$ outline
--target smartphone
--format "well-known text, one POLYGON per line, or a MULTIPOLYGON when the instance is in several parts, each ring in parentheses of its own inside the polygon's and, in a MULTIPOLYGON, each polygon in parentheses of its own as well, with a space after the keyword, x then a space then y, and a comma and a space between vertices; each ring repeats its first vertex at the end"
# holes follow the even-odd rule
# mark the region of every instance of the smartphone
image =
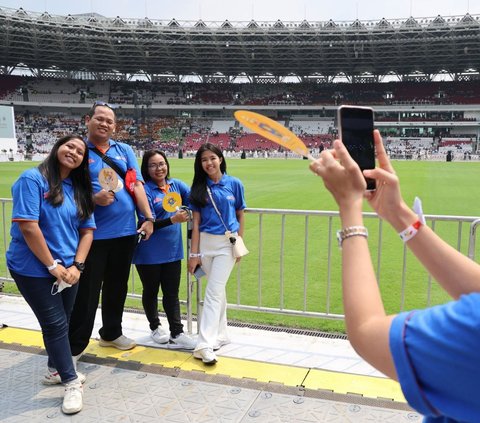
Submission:
POLYGON ((195 269, 193 274, 198 281, 201 277, 202 277, 206 275, 206 274, 202 268, 200 264, 198 264, 195 269))
MULTIPOLYGON (((373 134, 374 126, 374 118, 373 109, 369 107, 349 106, 344 106, 338 107, 338 121, 339 137, 342 141, 352 157, 362 170, 375 168, 375 154, 373 134)), ((375 190, 375 179, 366 178, 367 186, 367 190, 375 190)))

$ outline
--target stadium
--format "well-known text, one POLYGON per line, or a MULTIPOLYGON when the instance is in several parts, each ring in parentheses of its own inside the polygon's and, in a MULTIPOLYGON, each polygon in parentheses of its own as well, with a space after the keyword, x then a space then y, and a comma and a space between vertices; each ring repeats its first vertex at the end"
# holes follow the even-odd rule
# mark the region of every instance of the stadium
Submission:
MULTIPOLYGON (((131 145, 140 159, 145 151, 156 147, 166 152, 183 175, 191 176, 192 158, 199 147, 207 141, 219 145, 236 171, 245 163, 270 163, 265 173, 246 174, 252 186, 271 176, 279 164, 297 176, 299 166, 306 167, 301 157, 242 127, 232 116, 237 109, 251 110, 270 117, 294 131, 315 156, 330 145, 337 135, 336 113, 340 104, 367 105, 375 110, 375 127, 381 131, 388 155, 406 169, 414 162, 442 162, 468 169, 467 179, 475 186, 480 149, 480 16, 470 15, 364 21, 273 21, 223 22, 112 18, 94 14, 60 16, 0 7, 0 109, 14 110, 15 135, 0 140, 0 161, 18 171, 41 161, 58 138, 68 133, 85 133, 84 116, 95 101, 103 101, 115 108, 118 120, 115 138, 131 145)), ((120 421, 129 417, 138 421, 254 421, 371 421, 421 421, 421 416, 408 406, 398 385, 368 367, 354 352, 338 349, 341 341, 347 342, 343 333, 341 295, 338 285, 340 261, 332 241, 332 230, 338 226, 338 213, 297 207, 294 200, 277 209, 264 207, 248 210, 251 227, 247 228, 253 252, 232 277, 228 304, 240 341, 225 352, 225 366, 207 370, 185 353, 156 349, 146 343, 140 352, 122 355, 102 352, 93 341, 81 364, 94 382, 88 386, 99 395, 80 416, 98 421, 120 421), (178 416, 169 415, 167 399, 153 409, 159 390, 176 392, 178 416), (312 348, 284 346, 282 336, 270 338, 277 332, 286 337, 291 343, 312 343, 312 348), (329 322, 316 331, 301 319, 323 319, 329 322), (155 378, 155 384, 140 395, 141 381, 155 378), (111 376, 119 398, 103 389, 111 376), (291 293, 286 285, 291 280, 298 282, 299 292, 291 293), (305 252, 299 259, 287 249, 292 245, 305 252), (315 233, 328 234, 319 246, 313 239, 315 233), (242 313, 262 313, 256 318, 245 318, 242 313), (139 402, 149 405, 138 415, 139 402), (126 401, 129 394, 135 397, 136 403, 126 401), (281 342, 282 348, 267 344, 281 342), (311 291, 321 286, 322 293, 311 291), (250 340, 265 337, 264 342, 250 340)), ((58 417, 58 399, 53 391, 44 392, 31 377, 32 371, 41 372, 43 346, 38 329, 31 323, 16 323, 12 316, 21 309, 13 295, 3 295, 0 319, 1 372, 8 375, 27 362, 21 382, 5 384, 5 392, 34 391, 4 404, 6 420, 20 416, 33 422, 58 417), (32 395, 40 398, 41 405, 28 407, 32 395)), ((422 274, 426 284, 417 290, 411 288, 419 269, 407 261, 407 253, 391 268, 384 262, 399 252, 392 239, 397 235, 385 231, 376 217, 367 212, 375 250, 378 275, 401 275, 393 287, 392 312, 446 302, 447 298, 432 287, 431 276, 422 274)), ((476 207, 469 216, 442 213, 426 216, 457 249, 475 258, 476 207)), ((10 209, 9 190, 12 180, 8 179, 3 195, 3 254, 7 247, 10 209)), ((5 281, 4 292, 14 293, 2 253, 0 281, 5 281)), ((125 319, 131 327, 141 327, 135 306, 125 319)), ((197 323, 190 307, 185 314, 190 328, 197 323)), ((139 291, 132 283, 131 301, 138 301, 139 291)), ((271 187, 272 195, 282 193, 271 187)))

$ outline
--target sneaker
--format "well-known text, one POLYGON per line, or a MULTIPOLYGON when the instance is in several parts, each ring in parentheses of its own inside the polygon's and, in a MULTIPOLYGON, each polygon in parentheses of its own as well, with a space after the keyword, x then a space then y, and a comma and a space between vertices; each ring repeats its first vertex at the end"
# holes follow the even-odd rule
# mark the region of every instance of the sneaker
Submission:
POLYGON ((100 337, 99 341, 99 345, 103 347, 112 347, 116 348, 120 350, 128 350, 132 349, 137 346, 136 345, 135 341, 123 335, 119 336, 119 337, 112 341, 107 341, 103 339, 100 337))
POLYGON ((65 385, 65 393, 62 405, 62 411, 66 414, 74 414, 78 412, 82 409, 83 405, 83 388, 82 384, 77 381, 73 381, 65 385))
POLYGON ((83 354, 83 352, 77 355, 72 355, 73 364, 76 371, 77 369, 77 364, 80 358, 83 354))
POLYGON ((169 342, 168 347, 172 349, 179 349, 192 350, 195 348, 196 344, 196 340, 192 339, 193 338, 189 336, 184 333, 181 333, 174 338, 170 338, 169 342))
POLYGON ((157 329, 153 330, 150 335, 153 340, 157 343, 162 344, 169 342, 170 336, 165 329, 164 330, 162 326, 157 327, 157 329))
POLYGON ((216 340, 218 341, 214 344, 213 349, 215 351, 219 350, 221 347, 227 345, 231 343, 230 339, 223 339, 221 340, 216 340))
POLYGON ((215 364, 217 361, 216 356, 212 349, 210 348, 202 348, 204 349, 196 350, 193 352, 193 356, 198 359, 201 359, 204 364, 211 365, 215 364))
MULTIPOLYGON (((59 374, 57 371, 53 371, 53 372, 48 369, 42 380, 42 384, 47 385, 52 385, 61 384, 62 382, 59 374)), ((82 373, 78 372, 77 373, 78 381, 83 384, 86 380, 86 375, 82 373)))

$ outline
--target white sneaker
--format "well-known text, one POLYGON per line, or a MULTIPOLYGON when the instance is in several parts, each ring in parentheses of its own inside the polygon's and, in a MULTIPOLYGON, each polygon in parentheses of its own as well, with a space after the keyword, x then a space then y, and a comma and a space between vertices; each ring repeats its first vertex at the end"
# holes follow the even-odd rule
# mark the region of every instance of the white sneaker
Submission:
POLYGON ((218 341, 214 344, 213 349, 215 351, 219 350, 221 347, 227 345, 231 343, 230 339, 222 339, 220 340, 216 340, 218 341))
MULTIPOLYGON (((53 372, 48 369, 47 368, 47 372, 44 376, 41 382, 45 385, 53 385, 60 384, 62 383, 61 378, 58 372, 57 371, 53 371, 53 372)), ((86 375, 82 373, 78 372, 77 373, 78 381, 83 384, 86 380, 86 375)))
POLYGON ((156 328, 158 329, 153 330, 150 335, 153 341, 160 344, 164 344, 168 342, 169 342, 170 336, 168 332, 161 326, 160 326, 156 328))
POLYGON ((80 358, 84 353, 83 351, 82 353, 81 353, 77 355, 72 355, 72 358, 75 370, 77 370, 77 364, 80 358))
POLYGON ((196 350, 193 352, 193 356, 198 359, 201 359, 204 364, 211 365, 215 364, 217 361, 216 355, 215 354, 211 348, 202 348, 204 349, 196 350))
POLYGON ((62 405, 62 411, 66 414, 74 414, 78 412, 82 409, 83 405, 83 387, 81 383, 75 380, 75 381, 66 384, 64 397, 62 405))
POLYGON ((171 349, 179 349, 192 350, 195 348, 196 344, 196 340, 189 336, 184 333, 181 333, 174 338, 170 338, 168 346, 171 349))
POLYGON ((103 347, 112 347, 116 348, 120 350, 128 350, 132 349, 137 346, 136 345, 135 341, 123 335, 121 335, 121 336, 112 341, 107 341, 103 339, 100 337, 99 341, 99 345, 103 347))

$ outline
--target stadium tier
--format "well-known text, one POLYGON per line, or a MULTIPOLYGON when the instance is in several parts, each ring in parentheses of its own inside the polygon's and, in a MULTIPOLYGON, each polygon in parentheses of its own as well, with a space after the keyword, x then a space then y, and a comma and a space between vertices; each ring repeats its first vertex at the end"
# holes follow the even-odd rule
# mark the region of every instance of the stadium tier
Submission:
POLYGON ((303 83, 282 83, 265 85, 233 83, 167 83, 135 81, 126 82, 77 80, 54 78, 41 78, 0 75, 0 100, 7 102, 54 103, 68 104, 89 103, 99 100, 121 105, 146 105, 150 106, 173 105, 193 106, 199 105, 270 106, 332 106, 341 103, 379 105, 461 105, 480 104, 480 80, 467 81, 360 83, 325 83, 321 84, 303 83))
POLYGON ((37 152, 47 151, 55 138, 67 132, 83 132, 83 115, 95 100, 105 101, 117 107, 118 124, 116 136, 139 150, 154 147, 162 148, 172 154, 189 153, 207 140, 234 154, 244 152, 253 157, 265 151, 283 154, 276 145, 240 127, 233 118, 233 112, 241 108, 253 110, 273 118, 291 129, 313 150, 328 147, 336 135, 336 110, 339 104, 371 105, 375 111, 375 121, 392 153, 399 157, 431 157, 446 152, 476 154, 480 127, 480 16, 462 16, 342 22, 280 22, 216 22, 110 18, 94 14, 60 16, 3 8, 0 12, 0 104, 13 106, 16 112, 18 145, 21 150, 29 142, 37 152))

